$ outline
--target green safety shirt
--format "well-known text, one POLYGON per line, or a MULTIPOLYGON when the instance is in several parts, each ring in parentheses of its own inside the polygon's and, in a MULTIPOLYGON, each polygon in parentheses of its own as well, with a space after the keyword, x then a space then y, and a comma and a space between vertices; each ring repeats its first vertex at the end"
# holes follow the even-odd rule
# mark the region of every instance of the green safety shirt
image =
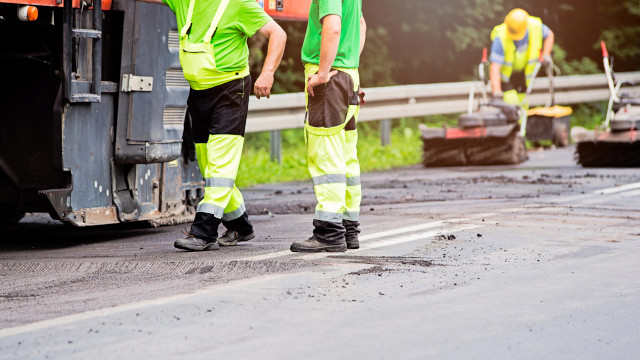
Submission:
POLYGON ((340 15, 342 22, 340 42, 335 60, 332 66, 338 68, 358 68, 360 57, 360 20, 362 16, 362 0, 312 0, 309 13, 309 19, 301 54, 303 63, 319 64, 320 58, 322 24, 321 19, 328 15, 340 15))
MULTIPOLYGON (((231 0, 228 5, 221 19, 212 41, 215 57, 217 71, 225 74, 216 83, 206 84, 199 84, 199 90, 213 87, 232 80, 246 76, 249 72, 248 65, 249 52, 247 41, 252 36, 272 19, 255 0, 231 0)), ((189 35, 189 41, 193 43, 201 42, 209 28, 221 0, 193 0, 195 3, 192 18, 192 24, 189 35)), ((162 0, 176 14, 177 26, 179 30, 185 26, 189 6, 189 0, 162 0)))

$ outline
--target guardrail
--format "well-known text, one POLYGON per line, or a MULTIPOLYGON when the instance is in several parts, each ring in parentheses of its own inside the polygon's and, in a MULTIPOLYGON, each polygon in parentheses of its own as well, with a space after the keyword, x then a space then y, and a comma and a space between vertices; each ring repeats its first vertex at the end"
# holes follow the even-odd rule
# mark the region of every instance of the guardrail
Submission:
MULTIPOLYGON (((395 86, 372 88, 365 88, 366 96, 366 104, 361 107, 359 121, 383 121, 381 128, 381 140, 384 146, 390 142, 391 119, 441 114, 461 113, 468 110, 471 88, 476 100, 482 97, 484 84, 480 81, 464 82, 395 86)), ((250 99, 246 132, 271 131, 271 157, 277 161, 281 161, 280 130, 299 128, 304 127, 305 107, 304 93, 272 95, 270 99, 250 99)), ((606 78, 604 74, 560 76, 554 78, 554 99, 556 104, 566 105, 608 100, 610 95, 606 78)), ((541 77, 536 79, 530 98, 530 106, 544 106, 548 99, 549 78, 541 77)), ((640 72, 616 73, 616 78, 629 80, 640 84, 640 72)), ((628 89, 632 91, 640 91, 640 85, 628 89)))

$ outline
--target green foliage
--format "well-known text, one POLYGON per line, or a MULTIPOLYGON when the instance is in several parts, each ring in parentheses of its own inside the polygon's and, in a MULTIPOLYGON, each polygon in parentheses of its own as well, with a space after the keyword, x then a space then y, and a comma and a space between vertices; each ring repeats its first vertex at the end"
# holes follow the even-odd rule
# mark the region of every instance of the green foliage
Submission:
POLYGON ((592 74, 598 73, 602 73, 602 70, 595 61, 587 57, 583 57, 582 59, 567 60, 567 52, 559 45, 554 46, 554 57, 553 55, 554 63, 560 68, 560 73, 555 76, 562 75, 592 74))
POLYGON ((571 106, 573 111, 571 117, 570 126, 581 126, 590 129, 594 129, 605 121, 606 111, 608 103, 605 101, 603 102, 587 103, 575 104, 571 106))

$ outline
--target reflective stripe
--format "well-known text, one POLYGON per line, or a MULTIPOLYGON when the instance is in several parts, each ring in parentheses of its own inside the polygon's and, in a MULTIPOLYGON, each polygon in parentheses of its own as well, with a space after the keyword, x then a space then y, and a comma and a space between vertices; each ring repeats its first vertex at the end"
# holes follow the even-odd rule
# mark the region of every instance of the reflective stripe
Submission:
POLYGON ((311 178, 315 186, 324 184, 328 184, 341 183, 341 184, 346 183, 346 175, 342 174, 324 174, 326 175, 322 175, 311 178))
POLYGON ((205 187, 218 187, 229 188, 233 188, 235 181, 235 179, 227 178, 206 178, 205 181, 205 187))
POLYGON ((346 211, 343 215, 343 220, 356 221, 358 221, 359 217, 359 211, 346 211))
POLYGON ((361 185, 360 176, 354 176, 352 177, 347 177, 346 180, 347 186, 356 186, 361 185))
POLYGON ((510 79, 511 78, 503 74, 501 74, 501 80, 504 82, 509 82, 510 79))
POLYGON ((315 213, 314 219, 319 220, 332 222, 341 223, 343 218, 343 214, 327 212, 326 211, 316 210, 315 213))
POLYGON ((540 60, 536 59, 530 59, 528 62, 528 64, 534 64, 538 62, 540 60))
POLYGON ((246 212, 246 208, 244 203, 242 203, 240 207, 237 209, 233 211, 224 214, 222 218, 223 221, 229 221, 234 220, 240 217, 246 212))
POLYGON ((506 62, 502 65, 504 66, 511 67, 513 66, 513 62, 506 62))
POLYGON ((205 203, 200 203, 197 207, 197 212, 202 212, 214 215, 216 218, 221 219, 223 216, 224 212, 224 208, 221 207, 213 204, 205 203))

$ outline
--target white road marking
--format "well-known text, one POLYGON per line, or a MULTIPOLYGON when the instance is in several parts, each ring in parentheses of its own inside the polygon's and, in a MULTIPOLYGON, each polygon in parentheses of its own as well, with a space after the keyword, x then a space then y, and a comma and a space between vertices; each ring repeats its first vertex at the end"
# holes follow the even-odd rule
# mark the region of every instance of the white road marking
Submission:
MULTIPOLYGON (((483 213, 479 214, 470 215, 466 218, 456 218, 443 221, 436 221, 423 224, 406 227, 398 229, 390 230, 365 235, 358 237, 361 242, 384 237, 392 236, 396 236, 400 234, 444 226, 453 225, 450 223, 456 223, 465 222, 473 219, 493 216, 496 213, 483 213)), ((240 261, 260 261, 272 259, 289 255, 299 254, 301 253, 294 253, 289 250, 283 250, 279 251, 236 259, 240 261)), ((506 209, 503 211, 512 211, 515 209, 506 209)), ((445 230, 451 233, 452 230, 445 230)), ((309 255, 303 255, 304 258, 309 255)), ((415 236, 423 236, 419 234, 415 236)), ((362 243, 361 244, 361 248, 363 248, 362 243)), ((523 208, 517 208, 521 210, 523 208)))
POLYGON ((592 194, 610 194, 627 191, 627 190, 631 190, 640 189, 640 182, 636 183, 633 183, 619 186, 613 187, 597 190, 592 192, 592 194))
MULTIPOLYGON (((382 247, 402 244, 408 242, 429 238, 441 234, 445 232, 449 234, 480 227, 480 225, 462 225, 454 227, 438 230, 434 230, 390 239, 386 240, 368 243, 361 243, 359 249, 355 250, 348 250, 347 254, 355 252, 359 252, 365 250, 369 250, 382 247)), ((316 259, 331 256, 338 256, 345 253, 328 253, 325 252, 321 253, 314 253, 308 254, 298 257, 304 259, 316 259)))
POLYGON ((606 188, 593 191, 591 193, 561 197, 554 200, 557 202, 574 202, 579 201, 586 204, 590 204, 599 202, 603 202, 608 200, 617 198, 621 196, 634 196, 639 193, 636 191, 629 191, 632 190, 640 189, 640 182, 632 183, 619 186, 606 188), (599 195, 610 195, 616 193, 616 197, 602 197, 599 195))
POLYGON ((256 278, 244 279, 203 288, 190 293, 174 295, 160 298, 131 303, 118 306, 91 311, 40 321, 25 325, 8 328, 0 329, 0 339, 29 332, 37 331, 53 327, 95 318, 114 315, 120 313, 131 310, 143 309, 150 306, 154 306, 166 304, 172 302, 178 302, 193 297, 201 295, 209 295, 221 290, 227 290, 231 288, 244 286, 269 281, 286 276, 288 274, 272 274, 261 276, 256 278))

